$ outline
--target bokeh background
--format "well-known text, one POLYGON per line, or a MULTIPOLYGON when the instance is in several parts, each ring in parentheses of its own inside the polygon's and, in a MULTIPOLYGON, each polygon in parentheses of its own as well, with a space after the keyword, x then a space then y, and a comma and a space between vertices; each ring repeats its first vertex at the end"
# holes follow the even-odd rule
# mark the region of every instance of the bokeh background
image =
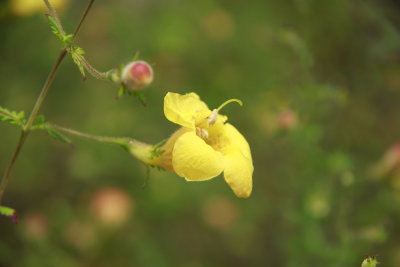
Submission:
MULTIPOLYGON (((400 6, 397 1, 301 0, 235 0, 208 0, 196 1, 174 0, 134 0, 103 1, 97 0, 76 41, 87 53, 87 59, 100 70, 107 70, 128 62, 138 50, 141 58, 153 64, 155 80, 145 93, 149 104, 144 108, 135 97, 126 96, 116 101, 117 88, 114 84, 89 77, 85 82, 70 58, 64 60, 41 110, 49 121, 89 133, 110 136, 127 136, 155 144, 178 128, 164 118, 163 97, 169 91, 181 93, 196 92, 213 109, 229 98, 240 98, 245 106, 229 105, 222 111, 247 139, 251 147, 255 167, 253 195, 247 200, 236 198, 221 176, 206 182, 190 183, 172 173, 153 170, 147 187, 142 189, 146 176, 146 167, 119 148, 73 137, 74 147, 52 139, 43 132, 32 132, 24 147, 11 178, 2 204, 17 209, 21 221, 16 226, 6 217, 0 217, 0 266, 323 266, 359 266, 366 254, 378 254, 383 266, 400 266, 400 145, 396 145, 400 138, 400 6)), ((44 9, 35 6, 39 0, 26 1, 14 0, 0 2, 0 106, 29 113, 45 79, 60 50, 60 44, 49 28, 44 9)), ((88 1, 54 1, 66 31, 72 33, 88 1)), ((3 173, 16 146, 19 130, 14 126, 0 123, 0 169, 3 173)))

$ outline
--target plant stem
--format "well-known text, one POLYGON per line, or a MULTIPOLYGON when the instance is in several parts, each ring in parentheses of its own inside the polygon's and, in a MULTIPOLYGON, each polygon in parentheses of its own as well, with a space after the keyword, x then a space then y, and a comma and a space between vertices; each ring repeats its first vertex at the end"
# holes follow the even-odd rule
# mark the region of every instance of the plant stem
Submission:
POLYGON ((60 30, 63 37, 65 36, 65 33, 63 29, 62 25, 58 16, 55 9, 53 8, 48 0, 44 0, 44 1, 46 5, 49 10, 50 14, 54 19, 56 21, 57 25, 60 30))
POLYGON ((152 157, 152 153, 155 148, 155 146, 144 143, 131 138, 123 137, 112 137, 96 136, 81 132, 71 129, 51 124, 46 127, 56 130, 69 134, 81 137, 87 139, 104 143, 115 144, 120 146, 127 151, 133 156, 143 162, 147 164, 154 165, 158 165, 159 162, 157 158, 152 157))
MULTIPOLYGON (((11 173, 17 159, 24 143, 27 137, 31 127, 44 100, 46 96, 48 90, 61 63, 65 56, 67 52, 68 47, 65 47, 60 53, 55 64, 52 69, 46 81, 38 98, 26 123, 21 132, 17 147, 15 151, 4 175, 1 181, 0 188, 0 204, 1 204, 5 189, 9 179, 11 173)), ((72 41, 74 40, 94 1, 95 0, 91 0, 88 5, 80 20, 80 21, 73 34, 72 41)))
POLYGON ((87 71, 90 72, 91 75, 98 79, 109 79, 109 75, 116 71, 117 70, 112 70, 105 72, 101 72, 94 68, 81 54, 77 53, 76 54, 76 55, 84 65, 87 71))
POLYGON ((66 54, 66 49, 63 49, 60 54, 47 79, 37 100, 29 117, 27 122, 21 131, 19 142, 6 171, 1 181, 0 190, 0 204, 12 170, 18 157, 24 143, 37 114, 49 88, 51 84, 57 70, 60 65, 66 54))
POLYGON ((65 133, 74 135, 91 140, 100 142, 105 143, 115 144, 122 145, 127 144, 130 140, 130 138, 107 137, 103 136, 96 136, 81 132, 68 128, 63 127, 56 125, 52 124, 48 127, 65 133))
POLYGON ((71 43, 73 42, 81 27, 89 11, 95 0, 90 0, 90 1, 87 7, 82 16, 80 21, 73 34, 71 43))
POLYGON ((21 150, 25 140, 26 136, 26 132, 22 131, 21 132, 18 144, 16 149, 13 155, 10 163, 3 178, 2 178, 0 190, 0 204, 8 181, 12 170, 15 163, 21 150))
POLYGON ((61 51, 61 52, 46 81, 38 98, 34 106, 26 124, 25 125, 23 131, 27 133, 28 133, 33 123, 42 104, 46 96, 48 90, 60 65, 65 56, 67 52, 65 48, 61 51))

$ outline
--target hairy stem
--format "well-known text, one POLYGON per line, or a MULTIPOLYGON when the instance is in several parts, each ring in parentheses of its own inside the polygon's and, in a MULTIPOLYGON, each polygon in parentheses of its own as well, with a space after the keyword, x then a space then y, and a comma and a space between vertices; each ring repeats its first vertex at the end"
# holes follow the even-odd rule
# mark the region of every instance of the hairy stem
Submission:
POLYGON ((48 90, 60 65, 65 56, 67 52, 66 49, 63 49, 58 57, 56 62, 51 71, 46 81, 38 98, 34 106, 26 124, 25 125, 23 131, 27 133, 28 133, 33 123, 42 104, 46 96, 48 90))
MULTIPOLYGON (((20 138, 15 151, 4 175, 1 181, 0 188, 0 204, 1 204, 5 189, 7 184, 13 168, 18 157, 32 125, 43 102, 46 96, 48 90, 61 63, 65 56, 67 52, 68 47, 65 47, 60 53, 55 64, 52 69, 47 79, 37 100, 28 119, 28 120, 21 132, 20 138)), ((90 0, 88 5, 80 20, 80 21, 73 34, 72 40, 74 40, 94 1, 95 0, 90 0)), ((50 9, 50 13, 52 8, 49 3, 50 9)))
POLYGON ((77 53, 75 54, 84 65, 87 71, 93 76, 98 79, 109 79, 109 75, 117 70, 111 70, 107 72, 101 72, 94 68, 81 54, 77 53))
POLYGON ((78 131, 73 129, 62 127, 57 125, 51 124, 51 125, 47 127, 69 134, 81 137, 87 139, 104 143, 107 143, 121 145, 128 144, 130 138, 125 138, 98 136, 92 135, 78 131))
POLYGON ((73 42, 81 27, 89 11, 95 0, 90 0, 90 1, 86 9, 83 14, 79 23, 74 32, 72 37, 72 41, 71 43, 73 42))
POLYGON ((44 1, 46 5, 49 10, 51 17, 53 17, 56 22, 58 27, 60 30, 63 37, 65 36, 65 33, 63 29, 62 25, 58 16, 55 9, 53 8, 48 0, 44 0, 44 1))
POLYGON ((7 184, 12 170, 15 163, 21 150, 24 143, 26 137, 26 133, 23 131, 21 131, 21 132, 18 144, 16 149, 13 155, 9 165, 2 179, 0 189, 0 204, 7 184))
POLYGON ((127 151, 132 155, 141 161, 147 164, 154 165, 158 165, 158 160, 152 157, 152 153, 156 147, 130 138, 124 137, 118 138, 120 137, 108 137, 91 135, 86 133, 81 132, 71 129, 51 124, 46 127, 63 132, 69 134, 81 137, 87 139, 104 143, 115 144, 120 146, 127 151))

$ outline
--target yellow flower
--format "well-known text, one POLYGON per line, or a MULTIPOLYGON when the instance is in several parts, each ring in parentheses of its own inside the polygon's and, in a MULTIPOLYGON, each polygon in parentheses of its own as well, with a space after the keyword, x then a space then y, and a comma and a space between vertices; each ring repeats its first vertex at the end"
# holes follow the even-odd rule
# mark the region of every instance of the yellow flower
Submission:
POLYGON ((227 117, 217 113, 221 108, 227 104, 234 101, 241 103, 237 100, 230 100, 226 102, 217 109, 211 111, 204 102, 202 102, 197 94, 191 93, 184 95, 173 93, 167 93, 164 99, 164 111, 166 118, 182 127, 173 134, 162 148, 165 152, 152 162, 176 173, 188 181, 201 181, 213 178, 224 172, 224 178, 237 196, 241 198, 246 198, 250 196, 252 189, 252 181, 253 167, 251 154, 249 146, 245 138, 241 135, 237 129, 230 124, 226 123, 227 117))

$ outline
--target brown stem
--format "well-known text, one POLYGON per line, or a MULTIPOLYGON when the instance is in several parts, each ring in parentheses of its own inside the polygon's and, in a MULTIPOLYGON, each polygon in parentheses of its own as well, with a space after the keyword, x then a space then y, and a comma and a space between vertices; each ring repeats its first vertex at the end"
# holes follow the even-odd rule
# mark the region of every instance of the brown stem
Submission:
POLYGON ((8 181, 12 170, 18 156, 20 152, 24 142, 26 136, 24 131, 21 131, 21 133, 17 147, 13 155, 10 163, 3 178, 1 182, 0 193, 0 204, 8 181))
POLYGON ((46 96, 48 90, 60 65, 65 56, 67 52, 67 49, 63 49, 58 57, 56 62, 52 69, 46 81, 38 98, 29 117, 27 122, 24 127, 23 131, 27 133, 30 129, 44 100, 46 96))
POLYGON ((80 21, 73 34, 72 38, 72 42, 73 42, 81 27, 89 11, 95 0, 90 0, 90 1, 87 7, 82 16, 80 21))
MULTIPOLYGON (((98 79, 108 79, 108 75, 110 72, 111 71, 106 72, 101 72, 96 69, 91 65, 90 64, 83 56, 77 53, 76 54, 76 55, 84 65, 86 69, 87 70, 89 71, 91 75, 98 79)), ((112 71, 114 70, 110 70, 112 71)))
MULTIPOLYGON (((34 106, 26 124, 21 132, 20 138, 15 151, 4 175, 1 181, 0 188, 0 205, 2 200, 6 186, 13 168, 28 134, 40 108, 46 96, 48 90, 61 63, 65 56, 67 52, 68 47, 62 50, 46 81, 38 98, 34 106)), ((88 5, 80 20, 80 21, 73 34, 72 41, 76 37, 82 24, 86 17, 91 7, 95 0, 91 0, 88 5)))

